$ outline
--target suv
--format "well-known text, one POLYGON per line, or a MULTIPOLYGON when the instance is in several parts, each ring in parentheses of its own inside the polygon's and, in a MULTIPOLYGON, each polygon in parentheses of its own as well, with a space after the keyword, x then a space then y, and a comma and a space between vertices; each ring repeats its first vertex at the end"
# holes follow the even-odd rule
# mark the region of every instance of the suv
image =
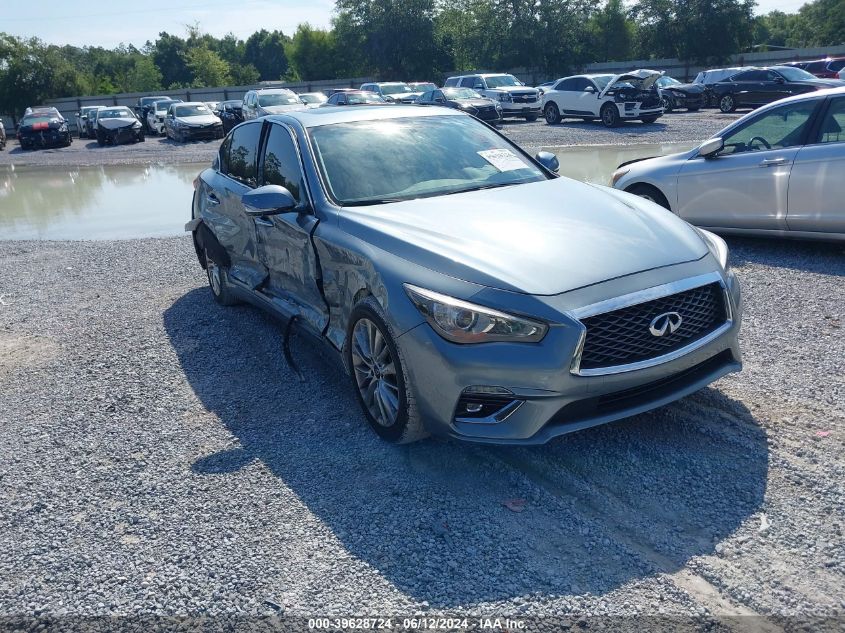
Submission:
POLYGON ((379 95, 387 101, 399 103, 415 103, 417 99, 421 96, 422 91, 416 91, 407 84, 402 82, 383 82, 379 83, 366 83, 361 85, 360 90, 365 91, 372 92, 379 95))
POLYGON ((838 79, 838 72, 845 67, 845 58, 830 58, 826 59, 804 62, 803 69, 819 78, 834 79, 838 79))
POLYGON ((542 112, 540 93, 537 89, 526 86, 515 77, 509 74, 486 73, 448 77, 443 87, 466 87, 474 90, 483 96, 502 103, 503 117, 521 117, 530 122, 536 121, 542 112))
POLYGON ((306 106, 292 90, 281 88, 268 88, 248 91, 244 96, 242 110, 244 120, 250 120, 272 114, 277 114, 288 111, 306 109, 306 106))

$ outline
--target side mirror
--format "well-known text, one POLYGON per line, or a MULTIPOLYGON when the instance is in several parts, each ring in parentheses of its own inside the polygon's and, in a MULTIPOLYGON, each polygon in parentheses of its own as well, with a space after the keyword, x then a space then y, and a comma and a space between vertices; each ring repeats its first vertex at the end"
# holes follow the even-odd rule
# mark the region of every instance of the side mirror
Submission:
POLYGON ((718 137, 707 140, 698 147, 698 155, 705 158, 710 158, 715 156, 724 149, 724 141, 722 137, 718 137))
POLYGON ((296 201, 287 189, 278 185, 264 185, 244 194, 241 198, 246 214, 252 217, 258 217, 281 214, 293 210, 297 205, 296 201))
POLYGON ((592 86, 587 86, 584 90, 585 92, 592 93, 596 92, 596 89, 592 86))
POLYGON ((785 79, 782 77, 779 76, 774 78, 774 82, 778 84, 783 84, 785 83, 785 79))
POLYGON ((546 151, 542 151, 536 154, 535 159, 548 170, 554 173, 558 173, 559 169, 559 161, 555 154, 546 151))

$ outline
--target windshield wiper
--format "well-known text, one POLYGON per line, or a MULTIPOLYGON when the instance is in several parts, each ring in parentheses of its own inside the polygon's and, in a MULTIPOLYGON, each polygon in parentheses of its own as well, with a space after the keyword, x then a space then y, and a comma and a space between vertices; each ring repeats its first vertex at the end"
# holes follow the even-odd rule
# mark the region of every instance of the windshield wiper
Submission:
POLYGON ((395 198, 385 198, 383 199, 372 199, 356 201, 343 202, 341 206, 346 207, 350 207, 365 206, 385 204, 394 203, 403 201, 403 199, 395 198))
POLYGON ((442 194, 443 195, 450 195, 476 191, 483 190, 498 188, 503 187, 510 186, 521 183, 517 183, 512 182, 508 183, 501 183, 481 185, 474 187, 467 188, 453 191, 442 194))

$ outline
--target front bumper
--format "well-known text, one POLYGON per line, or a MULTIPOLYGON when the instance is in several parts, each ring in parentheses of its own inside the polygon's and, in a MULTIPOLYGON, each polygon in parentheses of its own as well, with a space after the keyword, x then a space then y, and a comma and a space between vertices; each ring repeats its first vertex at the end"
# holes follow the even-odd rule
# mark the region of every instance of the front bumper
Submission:
POLYGON ((68 131, 62 132, 58 130, 44 130, 39 132, 26 134, 19 137, 20 146, 25 148, 30 147, 39 147, 43 148, 60 145, 65 145, 71 142, 71 133, 68 131))
POLYGON ((528 103, 500 102, 503 113, 503 117, 511 117, 540 116, 542 113, 542 103, 540 99, 539 101, 528 103))
MULTIPOLYGON (((580 330, 566 325, 552 326, 542 342, 535 344, 496 343, 477 345, 455 345, 444 340, 425 322, 397 338, 406 363, 415 400, 431 432, 470 441, 501 444, 542 444, 557 436, 638 414, 674 401, 698 390, 724 375, 741 369, 741 356, 738 341, 741 310, 741 295, 735 276, 728 274, 724 280, 733 318, 729 326, 717 337, 681 356, 657 365, 616 374, 589 376, 572 374, 570 367, 578 345, 580 330), (493 398, 508 406, 501 415, 471 420, 464 413, 467 400, 482 402, 493 398), (475 398, 464 391, 473 386, 505 388, 511 395, 475 398)), ((490 411, 499 412, 495 405, 490 411)))
POLYGON ((222 125, 217 125, 215 126, 191 127, 186 127, 184 126, 177 129, 186 139, 195 140, 203 140, 218 139, 224 136, 222 125))
POLYGON ((647 117, 658 117, 664 114, 664 108, 659 104, 652 106, 648 106, 644 107, 640 102, 626 102, 616 103, 621 119, 637 119, 647 117))

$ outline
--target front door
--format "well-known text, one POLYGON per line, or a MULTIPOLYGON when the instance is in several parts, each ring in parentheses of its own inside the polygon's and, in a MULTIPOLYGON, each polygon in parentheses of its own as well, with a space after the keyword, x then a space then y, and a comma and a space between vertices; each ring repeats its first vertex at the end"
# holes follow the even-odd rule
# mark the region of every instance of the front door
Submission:
POLYGON ((768 110, 728 133, 724 139, 725 145, 724 151, 714 158, 693 157, 681 168, 678 178, 678 215, 697 226, 751 229, 786 229, 787 201, 790 172, 796 156, 804 140, 812 114, 818 103, 814 100, 789 104, 768 110))
POLYGON ((260 259, 270 274, 261 290, 287 312, 298 316, 317 333, 322 332, 328 322, 328 311, 319 286, 320 272, 311 236, 318 223, 311 204, 293 133, 284 124, 270 123, 261 166, 262 184, 284 186, 298 203, 294 211, 254 219, 258 242, 260 259))

